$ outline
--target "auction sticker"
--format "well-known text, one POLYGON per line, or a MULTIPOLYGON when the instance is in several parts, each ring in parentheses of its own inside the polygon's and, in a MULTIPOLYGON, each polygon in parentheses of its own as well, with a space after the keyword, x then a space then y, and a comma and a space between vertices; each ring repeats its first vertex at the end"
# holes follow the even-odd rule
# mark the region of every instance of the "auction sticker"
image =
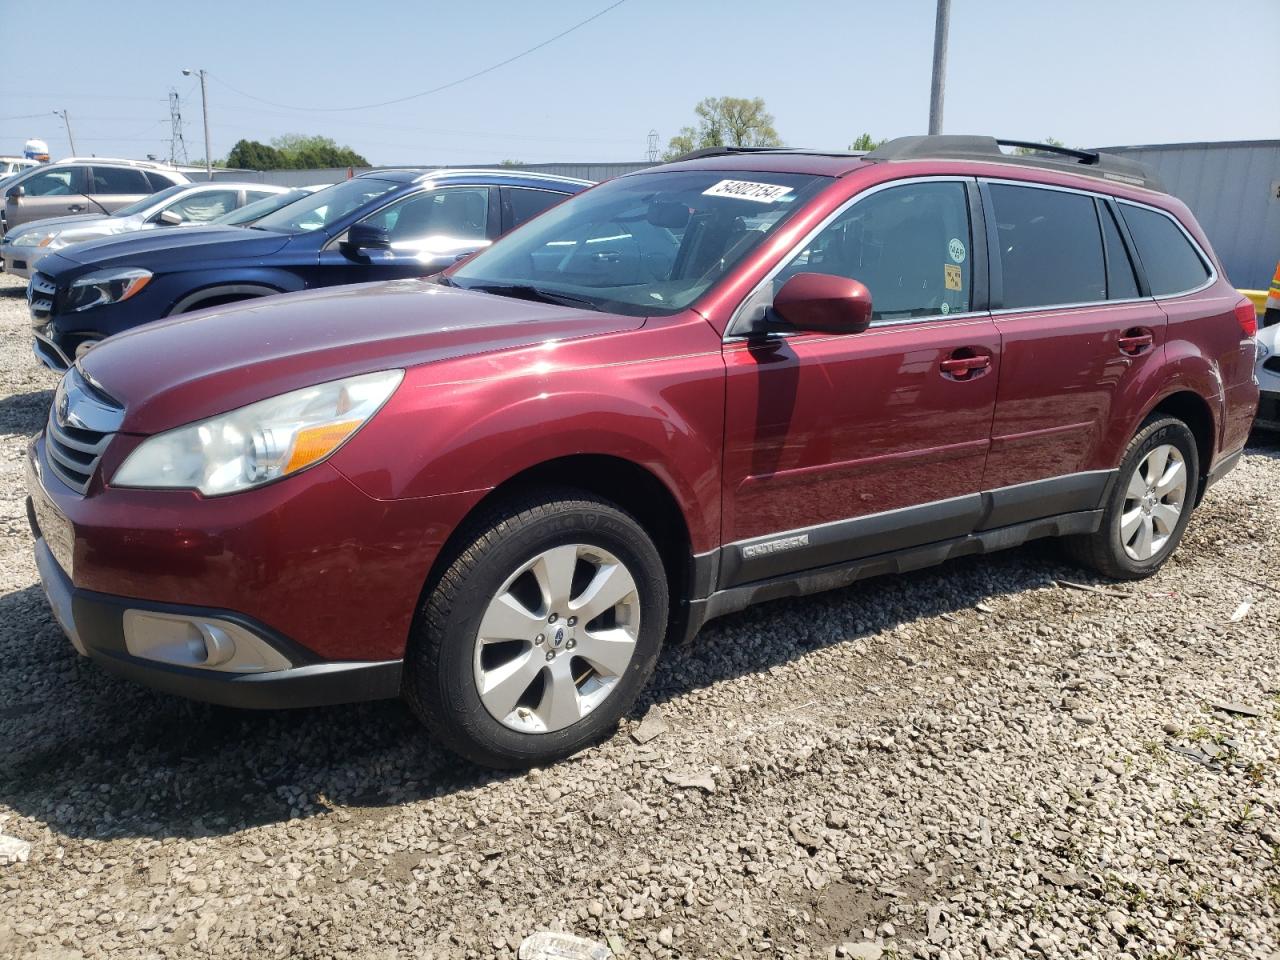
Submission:
POLYGON ((949 257, 957 264, 964 262, 966 255, 966 248, 963 242, 958 238, 952 238, 949 242, 948 247, 949 257))
POLYGON ((757 182, 730 180, 723 180, 704 191, 702 195, 734 198, 769 204, 773 203, 792 191, 792 187, 757 182))

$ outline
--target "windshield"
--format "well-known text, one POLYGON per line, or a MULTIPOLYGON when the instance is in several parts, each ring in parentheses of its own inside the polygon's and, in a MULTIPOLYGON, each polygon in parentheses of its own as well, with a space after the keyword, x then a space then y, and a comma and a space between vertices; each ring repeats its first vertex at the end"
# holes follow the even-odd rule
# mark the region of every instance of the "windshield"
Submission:
POLYGON ((252 222, 312 194, 308 190, 296 189, 265 197, 212 219, 209 223, 217 225, 240 225, 252 222))
POLYGON ((255 228, 293 233, 312 231, 325 228, 375 199, 400 187, 399 182, 361 177, 341 182, 321 190, 261 218, 254 224, 255 228))
POLYGON ((794 211, 831 180, 826 177, 778 173, 691 171, 640 174, 618 178, 560 204, 472 259, 450 275, 449 281, 466 288, 519 287, 525 296, 534 287, 539 293, 586 301, 600 309, 632 315, 672 314, 688 306, 768 236, 794 211))
POLYGON ((114 212, 111 216, 124 218, 138 214, 183 192, 190 189, 190 185, 184 184, 179 184, 149 195, 137 201, 114 212))

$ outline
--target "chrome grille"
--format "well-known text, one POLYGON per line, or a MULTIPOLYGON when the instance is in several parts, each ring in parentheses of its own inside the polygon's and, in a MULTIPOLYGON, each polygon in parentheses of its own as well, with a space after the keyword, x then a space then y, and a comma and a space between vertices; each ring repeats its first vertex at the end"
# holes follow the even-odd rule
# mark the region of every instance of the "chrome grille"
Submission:
POLYGON ((123 420, 123 409, 112 399, 83 377, 73 366, 59 384, 49 416, 45 437, 45 449, 49 467, 65 484, 83 495, 87 492, 102 455, 123 420))
POLYGON ((56 293, 56 286, 50 278, 38 272, 33 274, 28 284, 27 297, 29 309, 33 324, 40 325, 47 323, 53 312, 56 293))

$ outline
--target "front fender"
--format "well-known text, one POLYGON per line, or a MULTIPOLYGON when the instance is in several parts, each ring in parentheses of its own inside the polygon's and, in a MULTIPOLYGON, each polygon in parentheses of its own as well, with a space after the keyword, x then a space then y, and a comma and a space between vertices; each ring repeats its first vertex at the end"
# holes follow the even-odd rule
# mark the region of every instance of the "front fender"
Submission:
POLYGON ((261 295, 299 291, 305 288, 303 280, 297 275, 289 271, 278 269, 257 267, 234 271, 222 270, 209 270, 184 273, 166 280, 167 305, 162 315, 167 316, 198 307, 200 299, 219 295, 218 291, 223 288, 230 292, 237 288, 244 290, 262 290, 261 295))
MULTIPOLYGON (((575 455, 611 456, 645 468, 667 487, 684 512, 695 551, 710 549, 718 539, 720 446, 723 428, 724 368, 718 341, 705 352, 579 366, 575 361, 586 354, 629 353, 647 341, 678 347, 683 332, 669 327, 664 332, 646 330, 557 345, 554 363, 543 346, 500 355, 482 355, 410 369, 400 389, 373 421, 334 456, 334 464, 368 494, 380 499, 422 498, 469 491, 485 491, 545 462, 575 455)), ((700 319, 697 323, 704 337, 710 331, 700 319)))

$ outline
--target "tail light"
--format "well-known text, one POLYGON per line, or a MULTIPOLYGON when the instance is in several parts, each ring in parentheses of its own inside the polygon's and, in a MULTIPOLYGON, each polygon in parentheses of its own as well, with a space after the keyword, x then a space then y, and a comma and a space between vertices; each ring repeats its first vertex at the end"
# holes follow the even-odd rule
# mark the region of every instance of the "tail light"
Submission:
POLYGON ((1238 321, 1244 336, 1252 338, 1256 336, 1258 328, 1257 316, 1254 306, 1251 301, 1246 298, 1241 298, 1234 308, 1235 315, 1238 321))

